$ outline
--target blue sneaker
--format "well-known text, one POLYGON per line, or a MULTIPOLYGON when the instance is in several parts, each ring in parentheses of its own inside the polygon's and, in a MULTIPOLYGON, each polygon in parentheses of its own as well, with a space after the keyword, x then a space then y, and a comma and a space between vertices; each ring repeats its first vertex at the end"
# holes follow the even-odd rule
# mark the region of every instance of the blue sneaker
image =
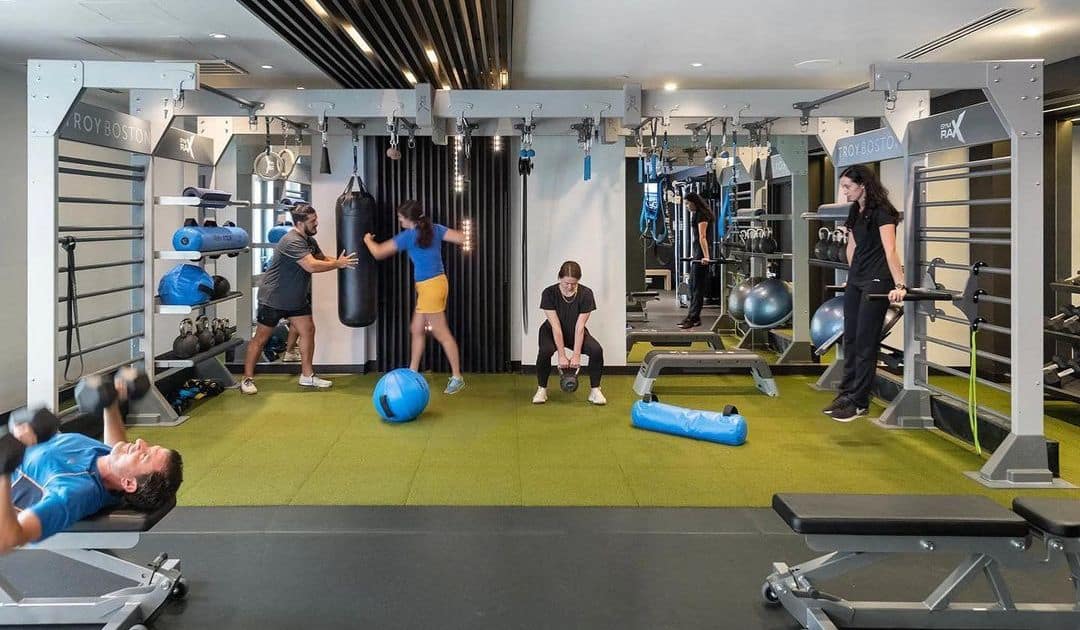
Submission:
POLYGON ((451 377, 444 391, 444 394, 452 395, 462 390, 465 386, 464 378, 456 377, 451 377))

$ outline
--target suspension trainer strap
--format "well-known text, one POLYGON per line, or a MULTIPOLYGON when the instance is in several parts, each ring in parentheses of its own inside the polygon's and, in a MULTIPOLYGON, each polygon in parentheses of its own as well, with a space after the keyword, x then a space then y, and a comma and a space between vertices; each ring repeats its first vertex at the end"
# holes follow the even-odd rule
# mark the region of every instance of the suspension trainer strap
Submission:
POLYGON ((76 261, 75 256, 76 238, 72 236, 63 237, 61 245, 66 252, 67 264, 67 291, 68 299, 66 303, 67 322, 68 326, 66 332, 66 356, 64 370, 64 377, 67 382, 74 380, 69 375, 69 371, 72 360, 73 348, 73 337, 79 353, 78 357, 80 365, 78 377, 82 377, 85 367, 82 354, 81 335, 79 320, 77 299, 76 261))

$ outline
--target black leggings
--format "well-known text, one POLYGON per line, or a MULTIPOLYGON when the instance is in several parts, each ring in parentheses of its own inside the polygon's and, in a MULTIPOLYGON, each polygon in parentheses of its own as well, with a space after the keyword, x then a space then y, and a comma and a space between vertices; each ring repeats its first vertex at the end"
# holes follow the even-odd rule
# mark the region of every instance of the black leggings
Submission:
POLYGON ((690 298, 689 301, 689 309, 686 320, 696 322, 700 321, 700 316, 703 305, 704 297, 705 292, 708 286, 709 274, 709 266, 692 262, 690 266, 689 289, 690 298))
MULTIPOLYGON (((864 301, 863 296, 870 291, 849 284, 844 293, 844 333, 843 337, 844 359, 843 378, 840 387, 840 393, 848 397, 857 407, 868 408, 870 395, 875 376, 885 315, 890 303, 886 300, 864 301)), ((872 292, 884 293, 884 289, 874 288, 872 292)), ((891 284, 884 284, 891 289, 891 284)))
MULTIPOLYGON (((557 350, 550 322, 544 322, 539 331, 538 352, 536 363, 537 380, 540 387, 546 387, 552 370, 551 357, 557 350)), ((603 368, 603 350, 598 341, 586 330, 582 347, 582 354, 589 357, 589 365, 587 366, 591 387, 596 388, 600 386, 603 368)), ((564 343, 568 342, 567 347, 572 349, 573 340, 564 339, 564 343)))

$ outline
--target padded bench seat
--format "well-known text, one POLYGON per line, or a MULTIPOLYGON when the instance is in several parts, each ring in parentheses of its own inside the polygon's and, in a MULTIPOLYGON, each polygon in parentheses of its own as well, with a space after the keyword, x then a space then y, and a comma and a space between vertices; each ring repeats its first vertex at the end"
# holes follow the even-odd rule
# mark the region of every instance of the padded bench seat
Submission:
POLYGON ((1029 524, 1023 517, 983 496, 904 495, 775 494, 772 503, 773 508, 796 533, 808 535, 907 536, 936 536, 1024 538, 1030 533, 1029 524))
POLYGON ((104 509, 93 515, 76 523, 62 533, 91 533, 114 532, 144 532, 151 529, 175 507, 175 499, 153 512, 143 512, 122 506, 104 509))
POLYGON ((1080 500, 1070 499, 1038 498, 1016 498, 1013 502, 1013 510, 1037 528, 1054 536, 1065 538, 1080 538, 1080 500))

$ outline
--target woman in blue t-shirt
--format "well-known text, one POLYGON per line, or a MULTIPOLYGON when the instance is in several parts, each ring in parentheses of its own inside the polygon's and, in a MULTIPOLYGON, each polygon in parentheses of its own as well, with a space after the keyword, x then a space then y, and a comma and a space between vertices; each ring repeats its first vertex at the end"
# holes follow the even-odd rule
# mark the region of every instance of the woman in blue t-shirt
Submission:
POLYGON ((411 338, 411 370, 418 371, 426 340, 425 327, 430 327, 431 334, 442 345, 453 372, 444 393, 455 394, 465 386, 461 372, 458 345, 448 325, 445 315, 449 287, 442 260, 441 243, 445 241, 461 246, 465 243, 463 232, 433 223, 419 202, 412 200, 403 203, 397 210, 399 223, 403 230, 389 240, 379 243, 370 232, 364 236, 364 242, 375 259, 382 260, 402 251, 407 252, 412 263, 417 301, 410 328, 411 338))

